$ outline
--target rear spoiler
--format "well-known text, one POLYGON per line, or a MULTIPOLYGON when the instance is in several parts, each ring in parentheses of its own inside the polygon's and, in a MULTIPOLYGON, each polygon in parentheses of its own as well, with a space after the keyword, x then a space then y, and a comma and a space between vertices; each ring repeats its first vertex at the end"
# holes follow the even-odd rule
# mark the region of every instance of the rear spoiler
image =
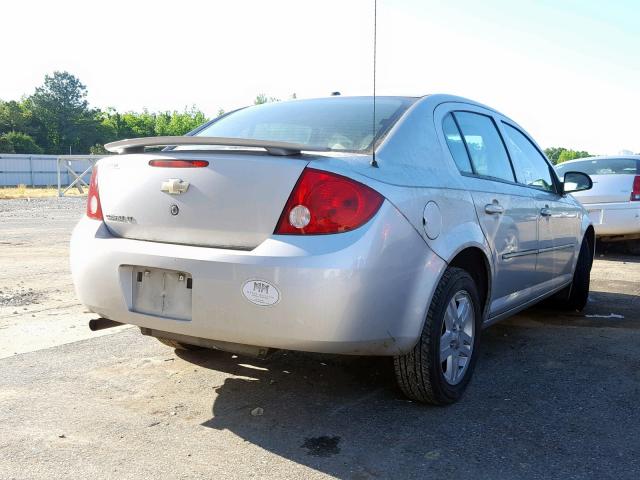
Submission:
POLYGON ((197 145, 202 146, 206 145, 217 146, 250 147, 263 148, 271 155, 281 156, 298 155, 303 151, 313 151, 322 152, 329 151, 329 148, 315 147, 294 143, 262 140, 220 137, 188 136, 160 136, 156 137, 150 137, 127 139, 109 143, 105 145, 106 150, 111 152, 124 154, 129 153, 144 153, 145 147, 197 145))

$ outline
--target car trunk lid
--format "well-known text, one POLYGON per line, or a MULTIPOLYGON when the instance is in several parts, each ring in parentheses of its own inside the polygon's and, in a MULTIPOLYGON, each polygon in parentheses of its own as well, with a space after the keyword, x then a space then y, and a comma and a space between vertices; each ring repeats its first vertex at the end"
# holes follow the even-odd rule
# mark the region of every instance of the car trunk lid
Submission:
POLYGON ((588 204, 609 203, 630 201, 635 175, 631 174, 606 174, 604 175, 590 175, 593 182, 593 187, 589 190, 574 193, 573 195, 583 204, 588 204))
POLYGON ((272 156, 262 152, 243 151, 197 152, 169 151, 165 152, 119 155, 103 159, 99 164, 99 183, 100 197, 106 225, 114 235, 125 238, 169 243, 252 250, 272 234, 289 196, 308 161, 298 156, 272 156), (151 160, 205 160, 209 165, 194 168, 172 168, 150 165, 151 160))

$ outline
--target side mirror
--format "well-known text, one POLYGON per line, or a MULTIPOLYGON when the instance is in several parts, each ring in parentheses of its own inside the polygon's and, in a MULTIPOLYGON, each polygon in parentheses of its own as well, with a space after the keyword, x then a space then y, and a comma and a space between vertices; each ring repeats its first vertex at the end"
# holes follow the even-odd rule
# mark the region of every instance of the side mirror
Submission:
POLYGON ((587 190, 591 189, 593 185, 591 178, 587 174, 580 172, 574 172, 570 171, 565 173, 564 177, 563 186, 563 194, 587 190))

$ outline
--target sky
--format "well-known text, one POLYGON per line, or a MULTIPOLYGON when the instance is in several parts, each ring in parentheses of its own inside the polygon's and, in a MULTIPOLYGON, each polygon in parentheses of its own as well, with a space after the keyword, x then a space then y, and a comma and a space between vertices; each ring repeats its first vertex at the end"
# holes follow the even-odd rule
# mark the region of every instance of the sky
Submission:
MULTIPOLYGON (((373 0, 310 1, 272 0, 177 1, 111 0, 107 2, 8 0, 0 7, 1 24, 0 99, 8 100, 31 94, 49 72, 65 69, 75 75, 88 87, 88 100, 93 107, 127 110, 181 110, 194 104, 208 115, 252 103, 258 92, 283 99, 325 96, 334 90, 346 95, 371 95, 373 87, 373 0)), ((560 146, 602 154, 614 154, 626 150, 640 153, 640 5, 637 0, 582 1, 566 0, 487 0, 481 1, 377 0, 377 95, 422 95, 432 93, 450 93, 470 98, 495 108, 520 123, 543 147, 560 146)))

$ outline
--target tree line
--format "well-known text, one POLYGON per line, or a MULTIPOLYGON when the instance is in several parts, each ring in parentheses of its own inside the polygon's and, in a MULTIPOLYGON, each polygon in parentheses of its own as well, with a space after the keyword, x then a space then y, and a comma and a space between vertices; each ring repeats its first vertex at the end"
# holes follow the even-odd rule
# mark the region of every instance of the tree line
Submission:
POLYGON ((55 72, 51 75, 46 75, 43 84, 35 89, 34 93, 19 100, 0 101, 0 153, 23 153, 72 154, 104 153, 103 144, 119 139, 144 136, 173 135, 181 135, 209 120, 203 112, 194 107, 182 111, 148 112, 150 111, 121 113, 112 108, 102 110, 90 107, 87 100, 87 89, 78 78, 67 72, 55 72))
POLYGON ((586 151, 578 151, 561 147, 552 147, 544 149, 544 152, 548 159, 554 164, 558 164, 566 161, 571 160, 593 156, 593 155, 586 151))
MULTIPOLYGON (((46 75, 43 84, 35 89, 34 93, 19 100, 0 101, 0 153, 53 154, 70 154, 105 153, 103 144, 125 138, 171 135, 183 135, 209 120, 207 116, 195 106, 181 111, 148 112, 150 111, 120 113, 113 108, 102 110, 90 107, 87 100, 87 89, 78 78, 68 72, 55 71, 52 75, 46 75)), ((591 156, 588 152, 568 149, 561 147, 545 148, 545 154, 555 164, 574 159, 591 156)), ((254 103, 259 104, 280 100, 262 93, 256 96, 254 103)), ((218 115, 224 114, 224 110, 219 110, 218 115)), ((291 98, 297 98, 295 92, 291 98)))

